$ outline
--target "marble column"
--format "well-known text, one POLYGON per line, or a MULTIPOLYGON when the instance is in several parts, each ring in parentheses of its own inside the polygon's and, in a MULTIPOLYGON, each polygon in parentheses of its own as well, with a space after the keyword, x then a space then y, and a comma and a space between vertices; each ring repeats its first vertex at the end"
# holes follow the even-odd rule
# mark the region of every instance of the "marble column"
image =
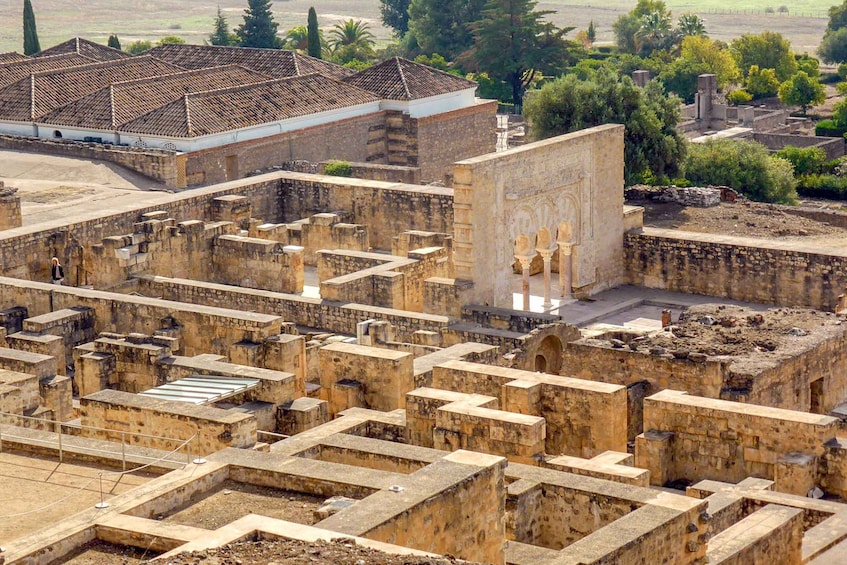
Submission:
POLYGON ((565 243, 558 243, 559 251, 559 279, 561 290, 561 296, 565 298, 571 298, 572 294, 572 250, 573 244, 565 243))

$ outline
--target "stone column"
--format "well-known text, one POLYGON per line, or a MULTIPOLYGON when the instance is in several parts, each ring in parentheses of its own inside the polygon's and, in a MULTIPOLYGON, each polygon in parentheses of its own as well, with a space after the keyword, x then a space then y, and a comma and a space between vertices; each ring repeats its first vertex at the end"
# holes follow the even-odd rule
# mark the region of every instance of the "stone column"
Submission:
POLYGON ((544 272, 544 299, 543 304, 545 308, 552 306, 551 295, 551 266, 553 251, 552 249, 547 249, 543 250, 538 250, 542 257, 544 272))
POLYGON ((558 242, 559 250, 559 279, 561 290, 561 296, 569 299, 572 295, 572 244, 558 242))
POLYGON ((523 256, 514 256, 520 262, 522 270, 522 284, 523 306, 524 311, 530 311, 530 271, 531 257, 523 256))

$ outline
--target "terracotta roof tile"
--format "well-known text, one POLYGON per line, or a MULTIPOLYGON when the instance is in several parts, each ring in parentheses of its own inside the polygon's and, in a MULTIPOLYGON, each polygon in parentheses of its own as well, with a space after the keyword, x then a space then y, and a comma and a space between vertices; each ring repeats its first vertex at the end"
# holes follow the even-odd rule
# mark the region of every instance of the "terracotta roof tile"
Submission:
POLYGON ((92 59, 81 55, 71 53, 39 58, 29 58, 24 60, 13 62, 0 64, 0 88, 7 86, 36 72, 66 68, 94 62, 92 59))
POLYGON ((0 53, 0 63, 6 63, 20 61, 29 59, 29 57, 13 51, 11 52, 0 53))
POLYGON ((86 56, 97 61, 106 61, 117 60, 132 57, 131 55, 104 45, 93 42, 82 38, 76 37, 64 42, 44 50, 34 56, 39 57, 61 54, 74 53, 86 56))
POLYGON ((475 82, 417 63, 399 57, 395 57, 377 65, 371 67, 345 80, 345 82, 375 93, 386 99, 397 100, 414 100, 468 89, 477 87, 475 82))
POLYGON ((43 116, 40 122, 58 125, 74 126, 84 128, 113 130, 125 123, 174 101, 180 100, 189 93, 225 88, 266 81, 267 77, 253 71, 234 65, 182 72, 148 78, 113 83, 43 116))
POLYGON ((94 91, 116 80, 151 77, 180 70, 178 67, 150 57, 133 58, 87 64, 68 68, 34 73, 0 90, 0 119, 23 121, 32 121, 55 109, 94 91))
POLYGON ((197 137, 332 110, 379 101, 378 97, 371 93, 318 74, 311 74, 238 87, 186 95, 180 100, 173 102, 136 119, 119 128, 122 132, 173 137, 197 137))
POLYGON ((353 75, 354 72, 338 65, 287 50, 192 45, 184 44, 168 44, 153 48, 146 53, 188 69, 236 64, 264 74, 271 78, 281 78, 316 73, 339 79, 353 75))

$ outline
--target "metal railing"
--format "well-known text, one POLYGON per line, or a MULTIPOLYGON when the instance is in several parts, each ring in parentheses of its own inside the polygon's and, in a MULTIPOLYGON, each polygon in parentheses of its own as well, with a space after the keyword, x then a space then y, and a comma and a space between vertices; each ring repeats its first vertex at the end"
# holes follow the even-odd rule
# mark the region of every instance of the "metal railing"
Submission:
MULTIPOLYGON (((127 471, 127 438, 144 438, 173 443, 178 446, 174 451, 174 455, 185 446, 186 452, 185 464, 192 463, 192 455, 191 444, 196 437, 196 434, 186 440, 182 439, 131 432, 64 422, 9 413, 0 412, 0 452, 3 452, 3 441, 11 439, 19 440, 34 444, 57 446, 60 464, 64 459, 63 435, 113 442, 111 440, 99 437, 95 434, 89 435, 82 433, 69 433, 62 430, 88 431, 105 432, 109 436, 120 436, 120 451, 113 451, 84 446, 85 451, 121 456, 122 471, 127 471), (52 440, 5 432, 1 429, 3 425, 28 429, 48 433, 55 434, 56 439, 52 440), (17 426, 8 420, 15 419, 35 422, 37 426, 17 426), (53 430, 45 429, 52 426, 53 430)), ((164 460, 160 457, 135 453, 131 457, 141 460, 157 461, 164 460)))

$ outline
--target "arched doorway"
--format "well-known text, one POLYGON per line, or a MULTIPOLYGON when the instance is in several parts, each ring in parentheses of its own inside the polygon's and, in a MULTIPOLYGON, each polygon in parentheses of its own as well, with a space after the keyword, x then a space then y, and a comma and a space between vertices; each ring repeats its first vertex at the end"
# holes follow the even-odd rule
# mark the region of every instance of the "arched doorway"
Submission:
POLYGON ((558 336, 553 335, 549 335, 541 341, 535 353, 534 366, 536 371, 559 375, 562 366, 563 348, 562 342, 558 336))

